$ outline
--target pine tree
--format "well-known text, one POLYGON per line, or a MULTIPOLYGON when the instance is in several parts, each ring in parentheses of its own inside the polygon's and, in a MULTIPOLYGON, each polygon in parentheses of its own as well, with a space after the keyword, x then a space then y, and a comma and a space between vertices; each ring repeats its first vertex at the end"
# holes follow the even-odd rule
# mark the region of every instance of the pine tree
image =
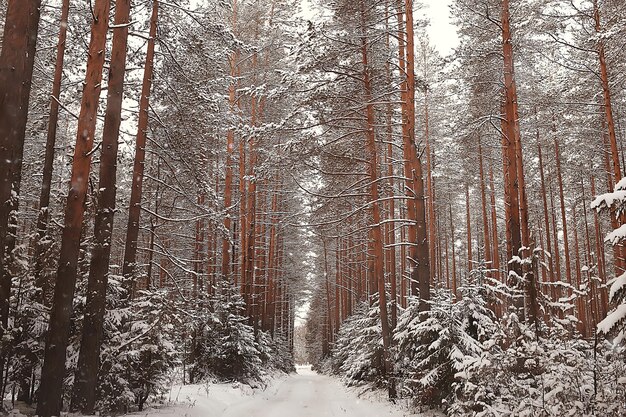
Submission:
MULTIPOLYGON (((24 146, 37 38, 40 15, 40 0, 11 0, 7 5, 0 59, 0 149, 2 156, 0 160, 0 340, 8 329, 9 305, 12 283, 11 261, 15 247, 17 229, 16 218, 19 199, 24 146)), ((0 352, 0 376, 4 376, 6 353, 4 349, 0 352)), ((0 383, 0 387, 4 388, 4 383, 0 383)))
POLYGON ((45 356, 42 371, 41 386, 51 387, 41 392, 37 408, 38 416, 45 417, 60 415, 62 408, 62 391, 65 368, 66 351, 70 330, 70 319, 76 281, 80 238, 90 169, 102 75, 105 56, 104 52, 109 18, 109 0, 100 0, 94 4, 94 10, 86 78, 83 93, 70 186, 65 212, 65 222, 53 301, 46 342, 45 356))

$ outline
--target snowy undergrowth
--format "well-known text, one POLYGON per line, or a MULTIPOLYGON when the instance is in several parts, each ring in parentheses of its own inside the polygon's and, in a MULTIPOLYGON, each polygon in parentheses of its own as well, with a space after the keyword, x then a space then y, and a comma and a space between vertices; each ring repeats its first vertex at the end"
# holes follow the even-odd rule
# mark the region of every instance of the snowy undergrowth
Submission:
MULTIPOLYGON (((491 302, 488 291, 479 285, 461 288, 463 297, 453 304, 449 292, 434 292, 430 311, 421 313, 415 300, 400 314, 394 334, 394 376, 400 402, 421 413, 434 410, 450 416, 502 417, 527 416, 626 416, 626 349, 601 337, 589 340, 571 336, 576 327, 566 321, 536 326, 522 323, 513 308, 499 320, 489 307, 491 302)), ((385 382, 377 356, 381 348, 377 305, 359 308, 343 325, 331 355, 321 367, 328 372, 341 376, 349 386, 357 387, 360 394, 368 391, 383 398, 385 382)))
POLYGON ((528 416, 621 416, 626 414, 623 378, 625 368, 624 351, 607 342, 601 342, 594 348, 593 341, 568 338, 565 329, 553 328, 547 329, 538 337, 525 325, 516 321, 514 316, 504 323, 506 332, 513 330, 519 337, 504 339, 495 338, 478 356, 466 358, 461 371, 456 374, 451 406, 447 409, 448 415, 455 416, 499 417, 528 416))
POLYGON ((276 373, 266 378, 265 382, 252 386, 238 382, 230 383, 207 383, 187 385, 174 385, 163 397, 161 404, 154 404, 150 409, 134 415, 158 415, 164 417, 172 416, 203 417, 213 417, 222 416, 225 410, 234 405, 261 395, 265 397, 274 395, 280 382, 286 378, 286 374, 276 373))
MULTIPOLYGON (((222 416, 225 410, 232 406, 259 396, 268 397, 275 395, 279 384, 286 378, 286 374, 277 372, 267 376, 264 381, 253 386, 237 382, 229 383, 220 383, 210 382, 184 385, 178 384, 171 385, 169 389, 156 399, 143 411, 128 414, 129 416, 192 417, 215 417, 222 416)), ((32 409, 19 406, 9 413, 9 417, 26 417, 32 414, 32 409)), ((65 417, 82 417, 78 414, 67 413, 65 417)), ((105 413, 101 416, 107 416, 111 414, 105 413)))
MULTIPOLYGON (((278 375, 294 372, 293 359, 284 335, 277 331, 272 337, 269 332, 255 331, 244 314, 245 304, 238 290, 230 282, 220 282, 213 295, 190 303, 176 302, 166 290, 139 291, 131 302, 126 296, 124 283, 112 276, 109 283, 100 371, 97 388, 97 411, 102 415, 118 415, 170 403, 172 381, 202 384, 207 381, 230 383, 237 381, 244 391, 246 386, 257 388, 265 387, 267 382, 278 375)), ((29 340, 15 339, 15 351, 11 375, 30 375, 40 361, 41 350, 33 340, 29 341, 36 353, 22 348, 29 340)), ((66 406, 70 403, 77 364, 78 340, 72 339, 68 351, 67 370, 63 388, 66 406)), ((20 407, 21 413, 34 415, 33 406, 22 405, 28 402, 19 398, 20 378, 10 384, 11 389, 4 404, 4 410, 20 407)), ((75 306, 76 324, 80 326, 84 297, 77 297, 82 301, 75 306)))

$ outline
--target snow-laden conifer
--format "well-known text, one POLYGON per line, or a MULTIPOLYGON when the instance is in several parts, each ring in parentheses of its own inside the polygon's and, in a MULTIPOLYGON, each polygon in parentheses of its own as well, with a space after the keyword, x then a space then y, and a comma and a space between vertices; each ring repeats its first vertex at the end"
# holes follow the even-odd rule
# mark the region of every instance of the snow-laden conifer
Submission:
MULTIPOLYGON (((615 336, 615 343, 622 343, 626 335, 626 273, 622 273, 610 282, 609 299, 613 306, 612 309, 603 320, 598 323, 597 328, 600 333, 615 336)), ((599 195, 592 203, 592 208, 599 210, 615 210, 615 216, 619 217, 624 215, 626 211, 626 177, 616 184, 614 192, 599 195)), ((613 245, 621 244, 626 238, 626 225, 622 225, 605 236, 605 241, 613 245)))

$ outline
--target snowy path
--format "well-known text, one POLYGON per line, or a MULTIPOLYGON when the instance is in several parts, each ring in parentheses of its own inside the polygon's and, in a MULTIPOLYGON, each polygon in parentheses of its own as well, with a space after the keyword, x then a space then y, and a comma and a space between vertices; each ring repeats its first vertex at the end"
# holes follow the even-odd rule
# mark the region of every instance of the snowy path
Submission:
POLYGON ((290 376, 279 385, 275 395, 268 398, 255 398, 243 403, 231 407, 226 410, 222 417, 315 417, 319 416, 376 417, 388 416, 399 417, 403 415, 387 404, 375 403, 357 398, 356 395, 346 390, 338 380, 329 377, 317 374, 309 370, 299 368, 299 374, 290 376))
POLYGON ((150 411, 147 417, 292 417, 322 417, 326 416, 365 417, 406 417, 408 414, 383 401, 376 402, 358 398, 356 394, 342 385, 337 379, 318 374, 306 368, 298 368, 298 374, 289 376, 262 392, 258 392, 251 395, 242 395, 239 390, 230 389, 230 393, 211 385, 208 392, 199 386, 189 387, 180 399, 187 401, 189 405, 150 411))

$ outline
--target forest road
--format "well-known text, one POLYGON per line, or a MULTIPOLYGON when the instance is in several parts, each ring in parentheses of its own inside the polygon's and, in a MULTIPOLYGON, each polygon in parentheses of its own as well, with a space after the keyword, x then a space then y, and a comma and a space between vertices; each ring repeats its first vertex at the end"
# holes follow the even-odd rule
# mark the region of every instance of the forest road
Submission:
POLYGON ((318 374, 306 368, 299 368, 298 373, 290 376, 264 394, 256 396, 247 401, 232 405, 224 410, 222 417, 312 417, 335 416, 358 417, 404 417, 408 414, 395 408, 389 403, 375 402, 360 398, 353 392, 345 388, 340 381, 334 378, 318 374))

